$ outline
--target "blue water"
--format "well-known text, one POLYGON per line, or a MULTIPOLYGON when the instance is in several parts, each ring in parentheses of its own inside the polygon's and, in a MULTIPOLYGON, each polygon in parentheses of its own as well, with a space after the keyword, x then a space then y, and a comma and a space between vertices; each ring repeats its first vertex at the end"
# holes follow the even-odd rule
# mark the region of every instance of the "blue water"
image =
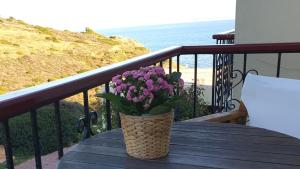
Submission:
MULTIPOLYGON (((186 23, 174 24, 162 25, 148 26, 125 28, 116 28, 112 29, 100 30, 98 32, 105 35, 109 36, 113 35, 127 37, 136 40, 141 43, 147 48, 153 51, 159 50, 167 47, 181 45, 200 45, 215 44, 215 40, 212 39, 212 35, 218 33, 232 29, 234 29, 234 20, 226 20, 222 21, 210 21, 202 22, 186 23)), ((209 55, 199 55, 198 60, 198 65, 203 68, 212 66, 212 57, 209 55)), ((180 60, 180 64, 186 65, 190 67, 194 67, 194 57, 190 55, 182 56, 180 60)))

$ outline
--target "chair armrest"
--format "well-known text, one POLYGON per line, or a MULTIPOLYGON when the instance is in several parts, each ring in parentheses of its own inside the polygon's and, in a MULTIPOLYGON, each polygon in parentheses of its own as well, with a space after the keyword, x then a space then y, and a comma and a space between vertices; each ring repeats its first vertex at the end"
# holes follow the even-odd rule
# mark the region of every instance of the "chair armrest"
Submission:
POLYGON ((247 116, 247 112, 238 110, 237 111, 227 112, 217 113, 200 117, 192 119, 186 120, 184 121, 187 122, 200 122, 204 121, 211 122, 228 123, 240 123, 245 124, 247 116))

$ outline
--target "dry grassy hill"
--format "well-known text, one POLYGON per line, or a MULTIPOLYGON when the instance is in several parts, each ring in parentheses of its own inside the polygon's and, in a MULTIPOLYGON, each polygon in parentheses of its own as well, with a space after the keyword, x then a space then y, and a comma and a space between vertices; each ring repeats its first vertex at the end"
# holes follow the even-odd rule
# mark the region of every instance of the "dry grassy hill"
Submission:
POLYGON ((26 23, 22 21, 11 18, 6 19, 0 18, 0 94, 10 91, 31 86, 45 82, 54 80, 79 73, 116 62, 122 61, 137 55, 140 55, 148 52, 148 50, 138 43, 133 40, 117 37, 107 37, 94 32, 91 28, 86 28, 85 32, 80 32, 61 31, 50 28, 32 25, 26 23))
MULTIPOLYGON (((86 32, 79 32, 61 31, 50 28, 32 25, 26 23, 22 21, 11 18, 5 19, 0 17, 0 94, 54 80, 87 71, 116 62, 122 61, 135 56, 147 53, 148 50, 138 43, 133 40, 117 37, 107 37, 94 32, 91 28, 86 28, 86 32)), ((28 114, 27 114, 10 119, 11 134, 12 142, 14 149, 15 163, 18 164, 28 159, 33 157, 31 143, 26 146, 26 141, 30 134, 30 123, 28 114)), ((64 100, 61 104, 64 145, 67 146, 78 142, 81 137, 74 128, 74 122, 83 114, 82 101, 82 95, 80 94, 64 100)), ((56 136, 48 134, 54 131, 54 125, 50 122, 54 121, 52 104, 38 109, 39 126, 44 129, 40 131, 40 135, 43 155, 56 150, 56 146, 52 145, 53 141, 50 141, 56 136)), ((101 111, 99 107, 100 102, 95 99, 94 94, 100 89, 96 88, 89 93, 90 97, 90 105, 93 109, 101 111)), ((97 126, 93 126, 96 132, 102 131, 104 125, 100 119, 97 126)), ((0 136, 0 145, 4 143, 0 136)), ((0 163, 0 169, 5 167, 0 163)), ((2 134, 0 127, 0 135, 2 134)))

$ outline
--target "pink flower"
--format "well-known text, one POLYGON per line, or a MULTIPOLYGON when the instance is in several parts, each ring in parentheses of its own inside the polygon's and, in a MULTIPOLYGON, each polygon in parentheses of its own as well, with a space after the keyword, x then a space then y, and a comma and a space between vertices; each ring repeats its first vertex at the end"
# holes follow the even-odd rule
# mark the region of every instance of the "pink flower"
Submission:
POLYGON ((157 80, 158 83, 161 84, 165 81, 163 79, 159 77, 157 80))
POLYGON ((116 85, 120 85, 122 82, 123 81, 119 79, 115 81, 116 85))
POLYGON ((156 91, 160 90, 162 88, 160 86, 156 85, 155 85, 153 90, 156 91))
POLYGON ((120 79, 121 75, 117 75, 112 78, 112 82, 116 83, 116 81, 120 79))
POLYGON ((141 95, 139 97, 139 101, 143 101, 145 98, 145 96, 141 95))
POLYGON ((169 85, 167 81, 163 81, 161 85, 163 89, 168 89, 169 87, 169 85))
POLYGON ((122 89, 122 87, 121 86, 117 86, 115 89, 115 93, 120 93, 122 89))
POLYGON ((139 72, 137 71, 133 71, 131 72, 133 77, 134 78, 138 78, 139 76, 139 72))
POLYGON ((137 97, 133 97, 135 98, 132 98, 132 101, 136 103, 140 101, 139 100, 137 97))
POLYGON ((144 96, 149 96, 150 95, 150 91, 146 89, 144 89, 143 92, 144 96))
POLYGON ((122 75, 126 78, 131 75, 131 72, 129 71, 127 71, 122 74, 122 75))
POLYGON ((160 75, 164 75, 165 73, 163 68, 161 67, 155 67, 155 72, 160 75))
POLYGON ((129 89, 129 91, 133 91, 137 88, 134 86, 130 86, 129 89))
POLYGON ((127 100, 130 101, 132 100, 131 92, 129 91, 126 96, 127 100))
POLYGON ((123 91, 124 90, 127 88, 127 84, 123 83, 120 85, 123 91))
POLYGON ((146 83, 147 86, 153 85, 153 80, 149 79, 151 80, 147 80, 146 83))
POLYGON ((150 73, 148 73, 144 75, 144 79, 147 80, 149 80, 151 76, 150 77, 150 73))
POLYGON ((147 80, 146 83, 147 87, 150 91, 154 89, 153 84, 153 80, 149 79, 151 80, 147 80))

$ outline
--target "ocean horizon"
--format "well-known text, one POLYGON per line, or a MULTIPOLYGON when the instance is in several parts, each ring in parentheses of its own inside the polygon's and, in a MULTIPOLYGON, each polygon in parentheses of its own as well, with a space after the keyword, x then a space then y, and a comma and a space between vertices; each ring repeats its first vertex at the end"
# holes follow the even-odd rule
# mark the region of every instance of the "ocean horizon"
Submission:
MULTIPOLYGON (((193 22, 189 23, 167 24, 161 25, 141 26, 137 27, 117 28, 98 30, 96 31, 107 36, 120 36, 130 38, 135 40, 142 44, 151 51, 155 51, 163 49, 171 46, 192 45, 207 45, 216 43, 214 39, 212 39, 212 35, 218 33, 233 29, 234 29, 235 20, 221 20, 217 21, 213 21, 193 22)), ((207 68, 212 67, 212 59, 211 55, 199 55, 198 60, 198 64, 200 68, 207 68)), ((180 57, 180 64, 189 67, 194 67, 194 57, 191 55, 185 55, 180 57)))

